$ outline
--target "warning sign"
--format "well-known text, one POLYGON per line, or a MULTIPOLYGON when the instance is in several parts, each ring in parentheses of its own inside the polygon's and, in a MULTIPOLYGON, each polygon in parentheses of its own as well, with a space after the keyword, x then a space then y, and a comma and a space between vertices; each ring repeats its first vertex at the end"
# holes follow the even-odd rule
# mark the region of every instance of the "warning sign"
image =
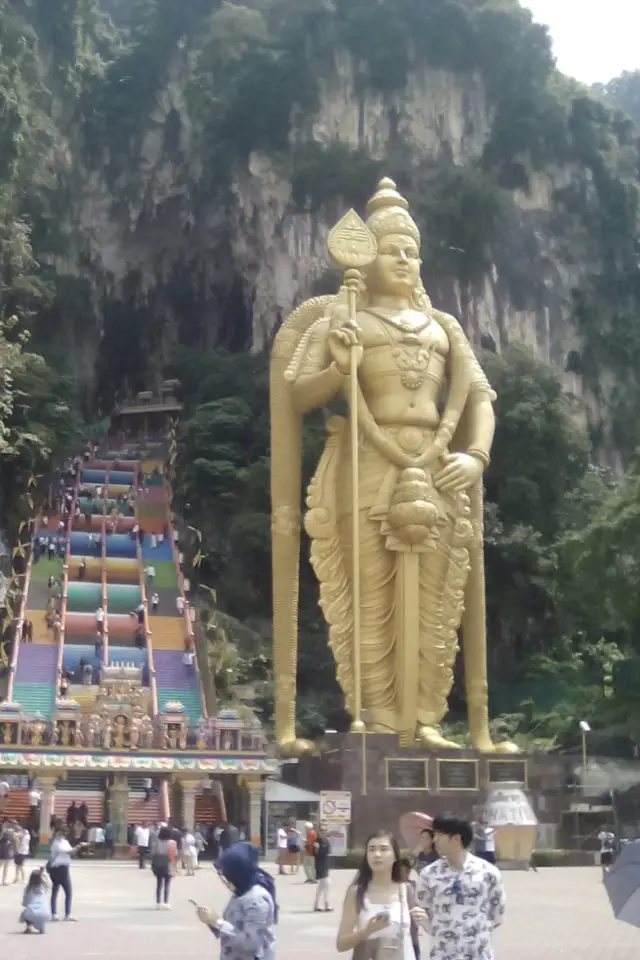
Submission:
POLYGON ((350 792, 346 791, 324 791, 320 793, 320 822, 349 824, 351 821, 351 802, 352 796, 350 792))

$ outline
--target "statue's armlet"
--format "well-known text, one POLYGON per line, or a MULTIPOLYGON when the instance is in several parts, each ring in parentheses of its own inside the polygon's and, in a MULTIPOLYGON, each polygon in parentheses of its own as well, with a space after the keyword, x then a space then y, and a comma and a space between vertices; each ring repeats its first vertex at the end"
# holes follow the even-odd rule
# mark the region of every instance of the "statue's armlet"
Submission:
MULTIPOLYGON (((435 316, 446 330, 452 342, 452 348, 462 354, 469 365, 470 376, 469 399, 490 399, 493 403, 496 399, 496 395, 487 378, 459 321, 453 315, 434 312, 435 316)), ((451 353, 447 364, 450 369, 451 363, 451 353)))
POLYGON ((347 378, 339 372, 331 357, 327 344, 328 320, 323 318, 313 325, 302 339, 286 375, 291 384, 294 403, 299 413, 304 413, 324 405, 343 388, 347 378))
MULTIPOLYGON (((484 466, 488 466, 495 427, 495 420, 492 406, 496 396, 459 322, 450 315, 437 313, 436 316, 449 335, 452 348, 466 359, 469 379, 469 391, 465 407, 452 440, 451 449, 467 452, 481 460, 484 466)), ((451 363, 451 354, 447 363, 451 363)))

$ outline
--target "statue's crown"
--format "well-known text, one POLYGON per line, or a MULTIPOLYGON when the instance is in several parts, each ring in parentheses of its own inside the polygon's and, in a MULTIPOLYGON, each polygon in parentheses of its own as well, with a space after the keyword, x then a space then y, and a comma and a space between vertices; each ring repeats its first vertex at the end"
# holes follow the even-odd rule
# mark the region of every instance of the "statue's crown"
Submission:
POLYGON ((377 191, 367 203, 367 225, 377 239, 390 234, 397 234, 410 236, 420 245, 420 235, 417 225, 408 211, 408 201, 399 193, 393 180, 385 177, 379 182, 377 191))
POLYGON ((408 202, 397 190, 395 182, 389 178, 385 177, 379 181, 377 191, 367 203, 367 214, 370 215, 381 208, 392 207, 400 207, 408 211, 408 202))

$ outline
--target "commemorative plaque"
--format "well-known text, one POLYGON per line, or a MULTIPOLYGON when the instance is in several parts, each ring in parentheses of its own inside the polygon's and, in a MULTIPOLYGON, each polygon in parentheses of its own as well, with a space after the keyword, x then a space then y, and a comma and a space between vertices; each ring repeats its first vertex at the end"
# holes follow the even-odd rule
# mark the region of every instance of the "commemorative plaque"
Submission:
POLYGON ((438 787, 440 791, 478 791, 478 764, 476 760, 438 759, 438 787))
POLYGON ((428 783, 427 760, 416 758, 385 758, 387 790, 428 790, 428 783))

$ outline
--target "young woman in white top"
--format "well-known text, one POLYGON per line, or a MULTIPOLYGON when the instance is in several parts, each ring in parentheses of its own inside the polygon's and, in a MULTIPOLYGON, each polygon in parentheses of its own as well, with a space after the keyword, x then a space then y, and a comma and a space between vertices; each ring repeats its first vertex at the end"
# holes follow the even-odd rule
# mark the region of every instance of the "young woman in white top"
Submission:
POLYGON ((181 843, 182 859, 187 876, 194 876, 197 865, 197 849, 195 836, 191 830, 187 830, 187 832, 183 835, 181 843))
POLYGON ((338 952, 357 951, 360 946, 367 943, 369 956, 374 956, 379 960, 415 960, 411 932, 411 925, 423 922, 426 918, 425 910, 413 905, 407 883, 402 882, 402 870, 400 853, 397 841, 387 832, 379 831, 367 840, 364 857, 354 883, 347 889, 336 943, 338 952))
POLYGON ((31 836, 28 829, 24 828, 16 835, 16 851, 14 855, 15 873, 14 884, 25 880, 24 865, 25 860, 30 852, 31 836))
POLYGON ((56 828, 51 846, 47 868, 52 882, 51 899, 51 918, 54 922, 58 919, 56 911, 58 892, 62 886, 65 897, 65 913, 64 920, 73 921, 71 914, 72 894, 70 871, 71 857, 76 855, 80 849, 88 845, 82 843, 73 848, 67 839, 65 827, 60 826, 56 828))

